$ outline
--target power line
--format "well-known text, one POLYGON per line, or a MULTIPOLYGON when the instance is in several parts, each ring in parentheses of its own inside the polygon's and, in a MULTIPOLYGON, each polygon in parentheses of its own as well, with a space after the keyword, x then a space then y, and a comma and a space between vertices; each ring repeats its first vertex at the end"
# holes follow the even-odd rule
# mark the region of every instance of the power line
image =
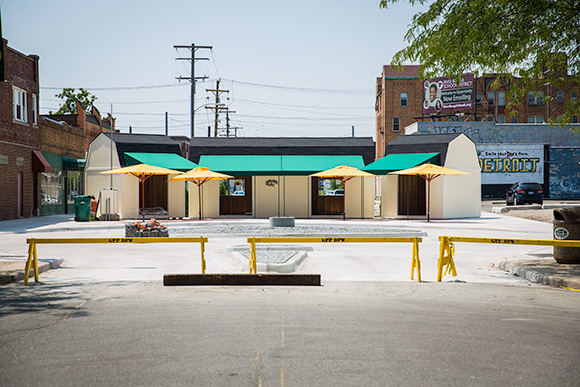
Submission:
POLYGON ((357 90, 335 89, 311 88, 297 87, 293 87, 276 85, 272 85, 262 84, 240 81, 233 80, 224 78, 224 80, 234 83, 251 86, 258 87, 276 89, 298 92, 324 93, 343 94, 373 94, 374 96, 374 91, 364 90, 357 90))
MULTIPOLYGON (((155 85, 145 86, 147 85, 139 86, 132 86, 110 87, 80 87, 86 90, 112 91, 115 90, 136 90, 145 89, 166 88, 184 86, 184 84, 179 83, 175 84, 155 85)), ((70 87, 54 87, 40 87, 41 90, 62 90, 70 87)), ((72 89, 81 89, 76 87, 72 89)))

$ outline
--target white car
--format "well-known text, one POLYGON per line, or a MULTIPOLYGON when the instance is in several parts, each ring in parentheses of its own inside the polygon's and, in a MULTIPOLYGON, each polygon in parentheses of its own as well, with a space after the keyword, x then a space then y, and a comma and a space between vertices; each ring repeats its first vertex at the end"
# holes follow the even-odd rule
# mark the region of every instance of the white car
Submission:
POLYGON ((326 191, 324 196, 335 196, 335 191, 333 190, 330 190, 326 191))
POLYGON ((245 196, 245 192, 243 191, 235 191, 231 194, 234 196, 245 196))

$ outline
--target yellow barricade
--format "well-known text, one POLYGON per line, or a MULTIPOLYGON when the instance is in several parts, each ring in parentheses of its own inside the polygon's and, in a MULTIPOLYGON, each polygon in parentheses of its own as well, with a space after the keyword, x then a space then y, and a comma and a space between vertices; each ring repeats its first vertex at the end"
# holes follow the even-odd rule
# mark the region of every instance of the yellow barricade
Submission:
POLYGON ((250 274, 257 274, 256 251, 256 244, 259 243, 402 243, 406 242, 413 243, 412 256, 411 279, 413 281, 415 268, 417 269, 417 274, 418 282, 421 282, 420 264, 419 255, 419 244, 423 239, 419 237, 257 237, 251 237, 246 240, 250 245, 250 255, 249 264, 250 274))
POLYGON ((205 243, 209 241, 207 237, 177 237, 173 238, 165 237, 133 237, 128 238, 31 238, 26 240, 29 245, 28 252, 28 258, 25 269, 24 285, 27 285, 31 267, 34 267, 34 272, 35 282, 39 281, 38 269, 37 244, 99 244, 120 243, 124 244, 131 243, 200 243, 201 247, 201 265, 202 273, 205 274, 206 266, 204 257, 205 249, 205 243))
POLYGON ((440 252, 438 266, 437 282, 440 282, 443 276, 450 273, 454 276, 457 276, 457 274, 453 258, 455 253, 454 242, 479 243, 501 244, 518 245, 531 245, 550 246, 573 247, 580 247, 580 241, 576 240, 549 240, 527 239, 488 238, 472 237, 466 237, 440 236, 440 252), (445 270, 443 269, 445 265, 445 270))

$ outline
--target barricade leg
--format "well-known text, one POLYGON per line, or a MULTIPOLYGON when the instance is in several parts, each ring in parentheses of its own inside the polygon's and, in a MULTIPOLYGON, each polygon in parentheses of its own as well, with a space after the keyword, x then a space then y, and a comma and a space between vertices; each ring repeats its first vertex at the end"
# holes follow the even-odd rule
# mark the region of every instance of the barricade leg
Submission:
POLYGON ((206 268, 206 264, 204 256, 205 250, 205 246, 203 237, 201 237, 201 243, 200 241, 201 249, 201 268, 202 274, 205 274, 206 268))
POLYGON ((30 243, 29 245, 28 252, 28 257, 25 268, 24 279, 23 284, 27 286, 29 275, 30 270, 33 263, 33 259, 34 243, 30 243))
POLYGON ((442 277, 446 274, 450 272, 453 276, 457 276, 457 274, 454 263, 453 258, 453 249, 448 236, 443 236, 440 245, 440 253, 439 257, 438 266, 437 282, 441 282, 442 277), (446 266, 445 274, 443 271, 443 267, 446 266))
POLYGON ((418 244, 417 237, 414 237, 413 246, 412 258, 411 279, 413 281, 414 277, 415 268, 417 268, 417 277, 419 284, 421 281, 420 265, 419 254, 419 246, 418 244))
POLYGON ((255 239, 253 236, 250 241, 250 252, 249 269, 250 269, 249 273, 252 274, 257 274, 256 255, 256 248, 255 239))

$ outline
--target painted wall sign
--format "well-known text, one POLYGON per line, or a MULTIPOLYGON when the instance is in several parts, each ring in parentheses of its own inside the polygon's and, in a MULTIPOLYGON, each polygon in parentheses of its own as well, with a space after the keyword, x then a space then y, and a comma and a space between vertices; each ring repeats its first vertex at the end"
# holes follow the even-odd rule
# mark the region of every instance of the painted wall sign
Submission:
POLYGON ((477 147, 479 161, 482 174, 482 184, 512 184, 516 182, 533 182, 543 184, 544 180, 544 147, 540 144, 519 145, 511 144, 478 144, 477 147))

